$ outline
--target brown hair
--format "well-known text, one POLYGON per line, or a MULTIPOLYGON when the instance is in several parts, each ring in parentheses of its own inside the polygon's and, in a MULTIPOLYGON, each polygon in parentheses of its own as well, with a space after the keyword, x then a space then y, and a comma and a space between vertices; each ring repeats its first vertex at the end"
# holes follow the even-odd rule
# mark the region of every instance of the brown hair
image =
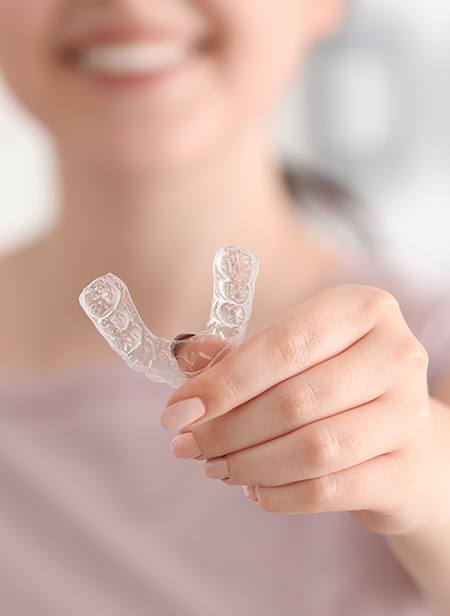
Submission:
POLYGON ((313 208, 323 206, 332 213, 345 218, 352 226, 359 240, 370 253, 378 254, 379 248, 378 236, 374 230, 376 226, 376 222, 370 211, 368 204, 355 192, 336 179, 316 169, 306 167, 300 168, 287 165, 282 171, 285 182, 289 190, 302 207, 313 208))

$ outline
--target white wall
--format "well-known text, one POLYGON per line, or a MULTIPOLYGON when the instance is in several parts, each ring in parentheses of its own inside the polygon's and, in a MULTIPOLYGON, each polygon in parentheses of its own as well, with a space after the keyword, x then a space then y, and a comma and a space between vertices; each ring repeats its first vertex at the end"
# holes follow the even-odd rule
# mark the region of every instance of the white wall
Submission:
MULTIPOLYGON (((447 119, 450 102, 450 4, 444 0, 362 0, 353 1, 351 18, 341 34, 314 53, 301 87, 291 98, 285 112, 288 121, 281 138, 289 157, 309 161, 353 186, 376 207, 385 236, 385 252, 396 262, 421 270, 435 280, 450 284, 450 253, 448 249, 450 230, 450 180, 447 168, 450 148, 450 124, 447 119)), ((41 231, 52 222, 55 212, 51 156, 51 150, 42 131, 14 102, 0 82, 0 250, 5 250, 41 231)))
POLYGON ((24 242, 30 237, 42 231, 53 219, 55 212, 53 193, 53 171, 51 149, 44 132, 16 102, 0 79, 0 251, 5 251, 19 242, 24 242))
POLYGON ((301 120, 297 120, 296 132, 303 138, 287 140, 292 157, 312 162, 357 189, 364 198, 375 206, 384 232, 386 254, 402 265, 421 270, 435 280, 450 285, 450 177, 448 172, 450 147, 450 123, 447 118, 450 107, 450 4, 443 0, 354 0, 348 24, 336 38, 318 49, 309 65, 304 86, 297 95, 297 107, 302 109, 301 120))

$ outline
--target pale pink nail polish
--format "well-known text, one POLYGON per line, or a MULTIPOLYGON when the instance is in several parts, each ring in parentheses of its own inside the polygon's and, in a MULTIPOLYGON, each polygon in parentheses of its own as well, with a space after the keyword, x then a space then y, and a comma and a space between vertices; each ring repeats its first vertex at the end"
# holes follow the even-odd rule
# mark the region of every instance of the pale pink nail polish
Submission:
POLYGON ((229 470, 228 463, 226 457, 218 457, 218 458, 207 460, 203 465, 204 471, 208 477, 220 479, 224 479, 229 477, 229 470))
POLYGON ((165 408, 161 417, 161 423, 164 428, 171 429, 171 428, 180 429, 191 423, 205 414, 206 409, 200 397, 192 397, 176 402, 165 408))
POLYGON ((257 501, 258 500, 256 492, 256 487, 253 485, 244 485, 243 488, 245 495, 249 498, 255 501, 257 501))
POLYGON ((178 435, 172 440, 170 444, 172 452, 175 456, 185 458, 194 458, 202 453, 196 441, 192 434, 188 432, 178 435))

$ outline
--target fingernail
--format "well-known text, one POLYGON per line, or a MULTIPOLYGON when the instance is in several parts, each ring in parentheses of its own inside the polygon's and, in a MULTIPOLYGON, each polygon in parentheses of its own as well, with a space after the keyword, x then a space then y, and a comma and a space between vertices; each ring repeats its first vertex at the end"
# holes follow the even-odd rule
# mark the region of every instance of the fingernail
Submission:
POLYGON ((188 425, 205 414, 206 409, 200 397, 192 397, 172 404, 165 409, 161 417, 161 423, 164 428, 171 429, 179 429, 188 425))
POLYGON ((203 464, 203 469, 207 476, 211 478, 224 479, 229 477, 229 470, 228 463, 226 457, 219 457, 219 458, 208 460, 203 464))
POLYGON ((183 458, 194 458, 202 453, 195 439, 191 433, 184 433, 179 435, 178 435, 172 440, 170 444, 172 452, 175 456, 183 458))
POLYGON ((172 341, 170 347, 172 354, 176 357, 181 345, 188 339, 195 336, 197 334, 193 333, 179 333, 172 341))
POLYGON ((243 485, 243 490, 246 496, 251 499, 255 501, 257 501, 258 500, 256 490, 256 486, 252 485, 243 485))

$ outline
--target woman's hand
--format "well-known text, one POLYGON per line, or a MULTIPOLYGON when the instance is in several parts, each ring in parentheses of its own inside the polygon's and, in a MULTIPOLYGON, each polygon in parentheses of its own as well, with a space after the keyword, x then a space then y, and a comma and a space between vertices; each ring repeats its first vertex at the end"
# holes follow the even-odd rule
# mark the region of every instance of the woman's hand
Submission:
POLYGON ((267 511, 295 514, 328 511, 348 511, 368 529, 385 534, 411 533, 423 525, 439 523, 449 519, 450 504, 441 482, 450 475, 450 456, 438 431, 427 388, 428 354, 406 324, 396 299, 386 291, 370 286, 344 284, 326 289, 288 313, 285 317, 244 342, 216 364, 176 390, 167 402, 176 406, 164 410, 162 421, 163 427, 183 429, 173 442, 173 453, 184 456, 201 452, 207 460, 204 464, 206 475, 221 479, 229 485, 255 486, 254 493, 261 508, 267 511), (179 402, 190 398, 186 405, 179 402))

